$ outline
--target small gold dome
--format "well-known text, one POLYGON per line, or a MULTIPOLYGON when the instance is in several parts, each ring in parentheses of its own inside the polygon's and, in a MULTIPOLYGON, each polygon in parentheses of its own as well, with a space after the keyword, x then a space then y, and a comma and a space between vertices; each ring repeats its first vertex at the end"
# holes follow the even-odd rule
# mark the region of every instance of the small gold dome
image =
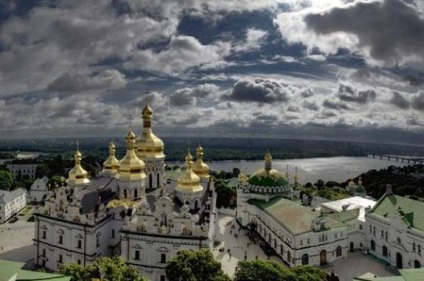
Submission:
POLYGON ((115 175, 117 179, 125 181, 137 180, 141 180, 146 178, 145 170, 145 165, 143 161, 136 156, 134 148, 135 138, 135 134, 131 131, 126 135, 127 149, 126 154, 120 162, 120 166, 119 173, 115 175))
POLYGON ((164 142, 153 133, 152 128, 153 111, 147 103, 142 112, 143 124, 143 131, 141 136, 137 139, 136 144, 136 148, 138 157, 142 159, 153 158, 165 158, 164 151, 164 142))
POLYGON ((177 191, 186 192, 199 192, 203 190, 203 188, 200 183, 200 177, 193 172, 192 167, 193 162, 192 161, 193 157, 191 155, 189 151, 188 152, 185 158, 186 160, 186 170, 182 172, 182 173, 178 179, 178 186, 177 184, 176 189, 177 191))
POLYGON ((199 144, 199 146, 196 150, 196 155, 197 159, 193 166, 193 170, 199 177, 204 178, 208 178, 210 177, 209 172, 209 166, 205 163, 203 161, 203 149, 199 144))
POLYGON ((75 166, 69 171, 68 176, 68 182, 67 180, 68 185, 72 186, 81 185, 85 185, 89 183, 88 175, 87 171, 83 169, 81 165, 82 155, 79 150, 78 148, 74 155, 75 159, 75 166))
POLYGON ((103 174, 108 175, 115 175, 118 171, 120 167, 120 165, 119 161, 115 156, 115 146, 113 142, 111 142, 109 146, 109 156, 107 160, 103 163, 103 171, 102 169, 103 174))

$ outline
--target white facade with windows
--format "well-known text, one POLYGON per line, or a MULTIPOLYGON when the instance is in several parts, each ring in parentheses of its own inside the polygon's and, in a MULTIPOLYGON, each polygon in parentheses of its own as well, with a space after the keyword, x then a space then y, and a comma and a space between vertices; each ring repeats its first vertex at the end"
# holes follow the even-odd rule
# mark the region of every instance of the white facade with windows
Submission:
POLYGON ((20 176, 24 178, 26 177, 30 179, 35 179, 36 171, 36 170, 39 165, 40 164, 7 164, 7 169, 9 169, 12 174, 14 179, 15 179, 20 176))
POLYGON ((26 190, 22 188, 19 188, 12 191, 8 191, 0 190, 0 223, 3 223, 16 214, 25 207, 27 206, 28 200, 28 194, 26 190))

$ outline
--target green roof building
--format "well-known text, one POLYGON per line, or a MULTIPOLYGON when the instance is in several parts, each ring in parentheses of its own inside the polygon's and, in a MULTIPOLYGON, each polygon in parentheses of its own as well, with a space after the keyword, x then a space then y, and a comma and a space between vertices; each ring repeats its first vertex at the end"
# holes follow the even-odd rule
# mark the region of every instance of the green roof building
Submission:
POLYGON ((71 277, 66 276, 58 274, 53 274, 49 273, 26 270, 22 269, 24 263, 10 261, 4 260, 0 260, 0 281, 20 281, 40 280, 63 281, 70 281, 71 277))

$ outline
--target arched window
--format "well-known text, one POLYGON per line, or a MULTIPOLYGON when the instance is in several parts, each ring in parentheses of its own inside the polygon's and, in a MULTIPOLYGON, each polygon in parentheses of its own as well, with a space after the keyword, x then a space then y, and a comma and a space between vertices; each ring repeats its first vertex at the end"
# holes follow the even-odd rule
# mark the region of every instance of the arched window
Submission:
POLYGON ((336 249, 336 256, 338 257, 342 255, 342 250, 341 246, 338 246, 336 249))
POLYGON ((152 188, 153 184, 153 181, 152 174, 149 174, 149 188, 152 188))
POLYGON ((382 253, 384 257, 388 257, 388 251, 386 246, 383 246, 382 249, 382 253))
POLYGON ((161 174, 157 173, 157 187, 160 187, 160 183, 161 185, 160 180, 160 175, 161 174))
POLYGON ((134 199, 138 198, 138 190, 136 189, 134 189, 134 199))
POLYGON ((416 245, 414 241, 413 243, 413 250, 415 253, 416 249, 416 245))
POLYGON ((302 257, 302 265, 308 265, 309 263, 309 258, 308 254, 304 254, 302 257))
POLYGON ((397 243, 400 244, 401 244, 401 240, 400 237, 397 237, 397 243))
POLYGON ((374 240, 371 240, 371 250, 374 251, 375 251, 375 244, 374 240))
POLYGON ((124 188, 123 190, 124 198, 127 198, 127 190, 124 188))
POLYGON ((283 244, 280 245, 280 250, 281 256, 283 256, 284 250, 283 244))
POLYGON ((287 262, 290 263, 291 263, 291 255, 290 251, 287 251, 287 262))

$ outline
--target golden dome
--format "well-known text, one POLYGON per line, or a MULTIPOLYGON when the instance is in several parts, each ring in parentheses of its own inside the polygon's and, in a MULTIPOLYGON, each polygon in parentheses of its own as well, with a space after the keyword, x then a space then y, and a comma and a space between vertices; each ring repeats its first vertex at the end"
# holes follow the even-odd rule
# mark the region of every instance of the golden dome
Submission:
POLYGON ((117 173, 119 169, 120 165, 119 161, 115 156, 115 146, 113 142, 111 142, 109 146, 109 156, 107 160, 103 163, 103 173, 105 174, 109 174, 113 175, 117 173))
POLYGON ((75 166, 69 171, 68 176, 68 182, 67 180, 68 185, 72 186, 79 185, 85 185, 89 183, 88 175, 87 171, 83 169, 81 165, 82 155, 79 150, 78 148, 74 155, 75 159, 75 166))
POLYGON ((248 181, 251 185, 260 186, 286 186, 288 183, 287 177, 286 179, 281 172, 275 169, 272 169, 272 156, 268 150, 264 157, 265 163, 264 168, 258 170, 250 176, 248 181))
POLYGON ((199 177, 204 178, 209 178, 209 166, 203 162, 203 149, 199 144, 199 146, 196 150, 196 155, 197 159, 193 166, 193 170, 199 177))
POLYGON ((188 152, 185 158, 186 160, 186 170, 182 173, 178 179, 178 186, 177 184, 176 189, 177 191, 186 192, 199 192, 203 190, 203 188, 200 184, 200 177, 194 173, 192 169, 193 159, 189 151, 188 152))
POLYGON ((143 125, 143 130, 142 135, 138 138, 136 142, 137 154, 140 158, 144 159, 149 158, 165 158, 164 151, 164 145, 163 141, 154 134, 152 130, 151 125, 153 117, 153 111, 147 103, 142 111, 143 125))
POLYGON ((135 135, 131 130, 126 136, 127 149, 126 154, 120 162, 120 167, 119 172, 116 176, 117 179, 125 181, 137 180, 141 180, 146 178, 145 170, 145 165, 143 161, 136 156, 134 148, 135 139, 135 135))

